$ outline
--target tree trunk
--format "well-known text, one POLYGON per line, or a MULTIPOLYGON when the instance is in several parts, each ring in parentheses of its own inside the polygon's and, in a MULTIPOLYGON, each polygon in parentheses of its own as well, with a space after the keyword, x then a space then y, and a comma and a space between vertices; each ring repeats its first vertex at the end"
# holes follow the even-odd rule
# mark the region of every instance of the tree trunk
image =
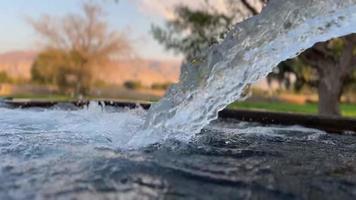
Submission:
POLYGON ((343 83, 342 77, 340 77, 338 70, 340 69, 336 66, 334 66, 328 67, 324 66, 322 70, 323 71, 320 75, 320 79, 318 91, 319 95, 319 113, 320 115, 331 116, 339 116, 341 115, 340 108, 340 101, 342 93, 343 83))
POLYGON ((351 34, 340 39, 337 39, 343 43, 343 47, 338 56, 334 53, 332 43, 326 42, 318 43, 314 45, 311 49, 309 49, 300 56, 307 63, 318 71, 319 81, 318 89, 319 99, 319 115, 336 116, 340 116, 340 110, 339 105, 342 94, 345 81, 351 76, 353 70, 355 69, 356 63, 355 49, 356 45, 356 34, 351 34))

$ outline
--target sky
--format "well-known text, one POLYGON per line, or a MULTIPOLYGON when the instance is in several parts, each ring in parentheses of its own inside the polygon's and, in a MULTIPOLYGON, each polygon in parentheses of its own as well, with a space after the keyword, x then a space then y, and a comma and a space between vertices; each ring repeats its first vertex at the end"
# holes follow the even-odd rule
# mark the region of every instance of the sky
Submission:
MULTIPOLYGON (((158 43, 153 38, 151 32, 151 25, 153 24, 162 26, 166 20, 174 18, 174 8, 178 5, 185 5, 195 9, 204 9, 204 5, 205 1, 209 1, 219 12, 225 12, 228 10, 226 0, 0 0, 0 53, 21 50, 38 50, 38 41, 40 40, 26 20, 28 17, 36 19, 45 14, 56 16, 62 16, 71 13, 80 13, 81 5, 86 1, 90 1, 101 5, 104 9, 107 15, 108 23, 112 29, 123 32, 130 38, 137 53, 140 57, 156 59, 181 59, 182 55, 175 55, 171 52, 167 51, 158 43)), ((247 0, 256 5, 257 0, 247 0)))
MULTIPOLYGON (((162 25, 165 20, 173 17, 172 11, 175 4, 185 2, 185 3, 195 5, 198 0, 194 1, 195 3, 188 3, 193 1, 165 0, 119 0, 117 4, 114 0, 91 0, 102 5, 107 15, 108 22, 111 28, 123 32, 133 41, 135 49, 139 56, 146 58, 159 59, 170 59, 179 58, 181 57, 167 51, 153 39, 150 32, 152 23, 162 25)), ((38 50, 36 45, 41 38, 38 37, 26 20, 26 18, 30 18, 38 19, 41 15, 46 14, 57 16, 62 16, 68 13, 73 13, 80 12, 80 7, 84 0, 0 0, 0 53, 21 50, 38 50)))

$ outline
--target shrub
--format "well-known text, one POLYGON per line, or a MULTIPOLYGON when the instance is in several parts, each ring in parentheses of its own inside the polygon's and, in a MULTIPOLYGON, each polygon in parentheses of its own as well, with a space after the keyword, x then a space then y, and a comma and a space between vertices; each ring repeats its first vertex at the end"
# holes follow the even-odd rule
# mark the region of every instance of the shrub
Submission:
POLYGON ((61 50, 55 49, 49 49, 40 53, 36 59, 31 69, 32 81, 43 84, 49 84, 56 85, 59 89, 61 93, 75 94, 75 96, 86 95, 88 94, 91 88, 93 80, 92 66, 87 63, 85 59, 81 56, 79 52, 75 51, 66 52, 61 50))
POLYGON ((151 85, 151 89, 156 90, 167 90, 172 83, 154 83, 151 85))
POLYGON ((12 81, 12 80, 9 76, 5 71, 1 71, 3 72, 0 72, 0 83, 11 83, 12 81))
POLYGON ((124 83, 124 87, 128 89, 135 90, 139 89, 143 87, 141 82, 139 81, 127 81, 124 83))

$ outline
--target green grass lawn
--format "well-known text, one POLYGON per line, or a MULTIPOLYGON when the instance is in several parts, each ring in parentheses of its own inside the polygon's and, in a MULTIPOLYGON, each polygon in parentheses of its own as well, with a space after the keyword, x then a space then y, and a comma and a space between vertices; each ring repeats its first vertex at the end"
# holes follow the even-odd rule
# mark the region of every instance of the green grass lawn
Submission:
MULTIPOLYGON (((229 108, 234 109, 248 109, 261 110, 279 112, 289 112, 293 113, 312 114, 317 114, 317 104, 303 104, 305 105, 296 104, 281 102, 237 102, 230 105, 229 108)), ((342 114, 343 116, 350 117, 356 117, 356 104, 342 104, 341 106, 342 114)))

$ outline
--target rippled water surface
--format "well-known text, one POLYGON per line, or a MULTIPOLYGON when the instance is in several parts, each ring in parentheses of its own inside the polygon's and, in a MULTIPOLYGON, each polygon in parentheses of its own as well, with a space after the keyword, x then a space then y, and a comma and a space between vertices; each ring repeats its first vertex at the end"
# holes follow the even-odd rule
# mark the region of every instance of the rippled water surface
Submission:
POLYGON ((90 108, 73 110, 69 109, 16 109, 0 108, 0 200, 13 199, 356 199, 356 137, 327 134, 321 131, 299 127, 265 126, 259 124, 240 122, 231 120, 217 121, 207 127, 188 143, 168 139, 162 142, 129 150, 124 145, 133 138, 139 138, 139 128, 144 122, 145 111, 139 109, 133 110, 110 108, 103 109, 97 105, 90 108))

